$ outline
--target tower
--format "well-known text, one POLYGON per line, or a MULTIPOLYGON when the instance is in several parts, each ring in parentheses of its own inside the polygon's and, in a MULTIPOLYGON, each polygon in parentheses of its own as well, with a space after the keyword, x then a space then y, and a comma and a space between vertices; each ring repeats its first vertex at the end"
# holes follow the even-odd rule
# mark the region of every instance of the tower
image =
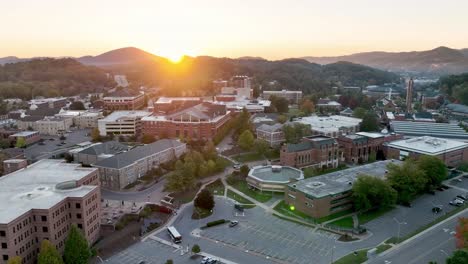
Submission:
POLYGON ((410 80, 408 82, 407 88, 406 103, 407 113, 411 113, 412 111, 412 102, 413 88, 414 82, 412 78, 410 78, 410 80))

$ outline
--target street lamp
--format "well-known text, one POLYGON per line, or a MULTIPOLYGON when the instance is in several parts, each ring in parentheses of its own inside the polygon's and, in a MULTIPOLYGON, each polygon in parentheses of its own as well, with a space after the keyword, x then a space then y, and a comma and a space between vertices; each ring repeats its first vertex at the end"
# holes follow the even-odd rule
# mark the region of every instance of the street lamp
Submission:
POLYGON ((400 241, 400 233, 401 225, 405 225, 408 223, 404 222, 399 222, 394 216, 393 220, 398 224, 398 229, 397 240, 399 244, 400 241))

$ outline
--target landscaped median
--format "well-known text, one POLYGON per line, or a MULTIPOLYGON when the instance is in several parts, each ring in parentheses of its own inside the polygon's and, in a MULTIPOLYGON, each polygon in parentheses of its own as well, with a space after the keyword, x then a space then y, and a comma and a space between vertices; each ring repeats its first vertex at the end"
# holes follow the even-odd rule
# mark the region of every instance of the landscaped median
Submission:
POLYGON ((227 179, 227 183, 234 188, 248 196, 262 203, 268 202, 272 197, 272 193, 263 192, 259 192, 261 191, 251 189, 247 183, 245 179, 241 179, 240 176, 238 176, 230 175, 227 179))

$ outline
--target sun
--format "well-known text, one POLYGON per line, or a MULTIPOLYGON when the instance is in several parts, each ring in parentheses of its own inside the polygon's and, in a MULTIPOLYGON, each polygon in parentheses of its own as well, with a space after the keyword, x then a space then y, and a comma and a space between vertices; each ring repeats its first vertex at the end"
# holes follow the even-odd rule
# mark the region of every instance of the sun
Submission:
POLYGON ((169 61, 175 64, 180 63, 182 60, 184 56, 185 55, 179 54, 172 54, 167 56, 166 56, 169 61))

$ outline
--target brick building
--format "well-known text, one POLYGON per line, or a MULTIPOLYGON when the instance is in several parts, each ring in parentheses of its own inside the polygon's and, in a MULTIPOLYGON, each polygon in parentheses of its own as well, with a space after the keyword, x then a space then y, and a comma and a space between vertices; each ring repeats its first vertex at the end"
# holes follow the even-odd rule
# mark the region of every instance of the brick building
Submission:
POLYGON ((289 166, 299 168, 309 167, 324 168, 336 168, 339 162, 341 153, 339 151, 339 147, 336 139, 325 136, 312 136, 308 137, 304 137, 301 143, 295 144, 284 144, 281 149, 280 154, 280 164, 284 166, 289 166))
POLYGON ((26 145, 30 145, 35 143, 39 141, 41 139, 40 135, 38 131, 23 131, 11 135, 9 136, 9 140, 11 141, 13 145, 20 139, 24 140, 24 141, 26 145))
POLYGON ((191 107, 183 109, 174 113, 166 115, 154 115, 145 117, 141 119, 142 125, 142 133, 145 135, 151 135, 157 138, 180 138, 178 137, 188 138, 196 140, 212 140, 232 117, 232 113, 226 110, 226 106, 207 102, 203 102, 191 107))
POLYGON ((98 129, 101 136, 113 135, 136 136, 140 135, 141 129, 141 119, 152 114, 151 112, 143 111, 115 111, 106 117, 98 120, 98 129))
POLYGON ((3 161, 3 174, 8 174, 23 168, 27 167, 28 163, 26 159, 8 159, 3 161))
POLYGON ((62 253, 64 249, 66 239, 72 223, 83 231, 84 235, 91 245, 98 239, 100 230, 100 194, 98 168, 84 168, 77 164, 69 164, 59 160, 41 160, 28 167, 4 176, 0 178, 0 263, 4 264, 12 257, 19 256, 23 259, 23 263, 35 263, 40 247, 41 240, 47 239, 62 253))
POLYGON ((160 97, 153 105, 154 109, 154 113, 158 115, 165 115, 174 113, 183 109, 189 108, 193 106, 197 105, 203 102, 202 98, 198 97, 160 97))
POLYGON ((372 163, 326 174, 314 177, 288 184, 284 197, 287 204, 295 207, 295 209, 314 218, 319 218, 350 209, 353 207, 352 192, 352 188, 353 184, 360 175, 369 175, 385 179, 387 171, 387 164, 392 163, 400 165, 402 161, 394 160, 387 160, 372 163))
POLYGON ((384 143, 389 142, 403 138, 403 135, 393 133, 389 134, 377 133, 359 132, 355 134, 343 135, 337 138, 338 143, 343 154, 344 162, 353 163, 357 163, 368 162, 370 157, 384 159, 384 143))
POLYGON ((112 111, 119 110, 137 110, 143 108, 145 104, 144 94, 139 93, 130 91, 127 89, 122 89, 114 92, 108 95, 103 98, 104 105, 104 109, 112 111))
POLYGON ((408 157, 413 158, 417 158, 422 155, 428 155, 437 157, 443 161, 448 166, 457 167, 460 163, 468 161, 468 143, 448 139, 444 139, 427 136, 398 140, 386 144, 386 152, 387 158, 398 159, 404 159, 408 157))

